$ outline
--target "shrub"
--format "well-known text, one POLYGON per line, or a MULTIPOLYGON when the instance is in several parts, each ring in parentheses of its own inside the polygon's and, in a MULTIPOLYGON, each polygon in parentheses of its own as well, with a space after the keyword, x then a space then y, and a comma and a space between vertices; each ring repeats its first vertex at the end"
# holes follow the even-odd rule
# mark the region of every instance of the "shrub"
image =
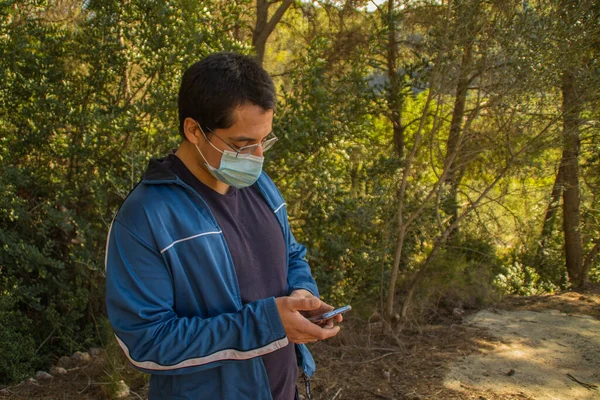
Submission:
POLYGON ((503 266, 503 271, 494 278, 494 285, 502 294, 535 295, 545 293, 551 293, 559 288, 548 281, 542 279, 535 269, 531 267, 525 266, 517 261, 510 264, 503 266))
POLYGON ((501 261, 497 256, 494 247, 487 241, 480 239, 468 237, 443 249, 429 266, 426 277, 415 291, 412 315, 413 320, 420 322, 430 322, 441 316, 449 315, 455 307, 467 309, 475 309, 480 308, 499 299, 499 293, 493 285, 495 275, 501 266, 501 261))
POLYGON ((0 293, 0 329, 0 384, 8 384, 12 382, 18 381, 32 375, 35 371, 37 359, 35 349, 35 340, 29 334, 32 325, 30 320, 23 315, 13 311, 15 300, 5 293, 0 293))

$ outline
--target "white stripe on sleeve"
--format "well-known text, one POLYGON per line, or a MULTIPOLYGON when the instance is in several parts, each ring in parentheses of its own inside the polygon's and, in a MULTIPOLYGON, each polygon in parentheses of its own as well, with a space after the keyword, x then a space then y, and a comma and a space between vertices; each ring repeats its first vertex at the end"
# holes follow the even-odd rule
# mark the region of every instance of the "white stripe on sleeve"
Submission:
POLYGON ((162 365, 152 361, 144 361, 140 362, 133 359, 130 355, 128 347, 119 338, 115 333, 119 344, 132 364, 138 367, 146 369, 164 371, 188 367, 198 366, 217 361, 228 360, 244 360, 261 356, 270 353, 287 346, 289 342, 287 336, 281 339, 273 342, 263 347, 247 351, 242 351, 231 349, 225 349, 204 357, 191 358, 172 365, 162 365))
POLYGON ((274 213, 277 213, 280 209, 286 205, 286 203, 282 203, 279 207, 274 210, 274 213))
POLYGON ((216 231, 212 232, 208 232, 202 233, 188 237, 174 241, 159 252, 162 254, 176 244, 185 241, 199 237, 207 235, 211 235, 220 234, 223 232, 221 231, 216 231))

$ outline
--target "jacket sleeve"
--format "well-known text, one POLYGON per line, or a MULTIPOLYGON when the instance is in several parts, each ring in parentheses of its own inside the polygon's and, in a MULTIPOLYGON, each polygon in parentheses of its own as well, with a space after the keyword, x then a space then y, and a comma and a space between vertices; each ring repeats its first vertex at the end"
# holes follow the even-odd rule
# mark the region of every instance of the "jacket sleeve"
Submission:
POLYGON ((298 243, 297 243, 290 229, 288 223, 287 227, 288 231, 288 255, 289 259, 288 264, 288 294, 298 289, 305 289, 307 290, 317 297, 319 297, 318 289, 315 281, 313 277, 308 263, 305 258, 306 254, 306 247, 298 243))
POLYGON ((277 309, 274 297, 249 303, 236 312, 222 314, 211 318, 181 317, 174 312, 174 288, 170 270, 159 252, 116 219, 109 232, 106 253, 106 300, 108 316, 121 347, 134 366, 141 370, 155 374, 176 374, 191 373, 218 366, 229 360, 242 360, 261 356, 286 346, 288 342, 277 309))

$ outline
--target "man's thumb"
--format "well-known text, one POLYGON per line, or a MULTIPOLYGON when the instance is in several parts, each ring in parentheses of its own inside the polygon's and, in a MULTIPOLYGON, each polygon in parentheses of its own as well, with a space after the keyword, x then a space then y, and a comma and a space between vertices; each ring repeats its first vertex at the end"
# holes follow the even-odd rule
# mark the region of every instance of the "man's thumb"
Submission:
POLYGON ((319 308, 320 306, 321 301, 317 298, 315 297, 311 297, 313 298, 294 298, 293 307, 296 310, 305 310, 303 311, 313 310, 319 308))

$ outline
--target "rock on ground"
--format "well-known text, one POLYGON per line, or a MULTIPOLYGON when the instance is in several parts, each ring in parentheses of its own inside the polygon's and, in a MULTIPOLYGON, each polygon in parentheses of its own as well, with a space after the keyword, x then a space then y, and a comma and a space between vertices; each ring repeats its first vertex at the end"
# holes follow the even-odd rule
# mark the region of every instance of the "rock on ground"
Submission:
POLYGON ((35 378, 38 380, 46 380, 53 379, 53 376, 50 374, 44 371, 37 371, 35 378))
POLYGON ((72 358, 76 363, 80 364, 89 363, 92 359, 89 353, 77 351, 73 354, 72 358))
POLYGON ((97 357, 101 355, 102 351, 102 349, 101 348, 93 347, 89 349, 89 354, 93 357, 97 357))
POLYGON ((52 366, 49 371, 51 375, 64 375, 68 372, 67 371, 65 368, 57 366, 52 366))
POLYGON ((58 361, 57 364, 58 367, 62 367, 63 368, 68 369, 72 368, 76 366, 76 362, 70 357, 66 356, 62 356, 58 361))
POLYGON ((120 380, 117 384, 117 389, 115 393, 115 397, 119 399, 125 398, 129 396, 130 393, 130 389, 127 385, 123 380, 120 380))

